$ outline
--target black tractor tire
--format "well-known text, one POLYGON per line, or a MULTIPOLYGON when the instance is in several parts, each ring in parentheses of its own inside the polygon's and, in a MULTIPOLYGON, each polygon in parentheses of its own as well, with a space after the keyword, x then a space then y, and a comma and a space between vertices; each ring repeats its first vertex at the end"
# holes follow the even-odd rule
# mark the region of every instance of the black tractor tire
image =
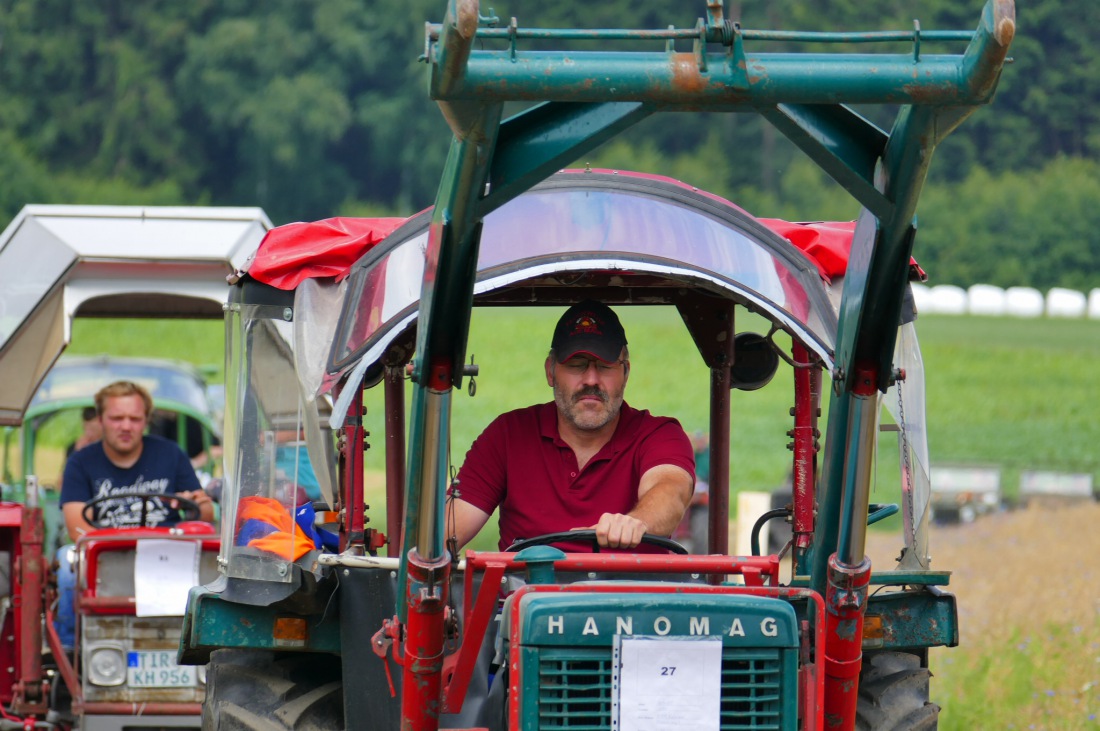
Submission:
POLYGON ((247 650, 219 650, 212 653, 207 672, 206 698, 203 706, 202 731, 329 731, 345 728, 340 658, 329 655, 285 653, 247 650))
POLYGON ((939 706, 930 702, 929 687, 931 673, 922 663, 918 655, 902 652, 880 651, 863 653, 855 727, 859 731, 933 731, 938 728, 939 706))

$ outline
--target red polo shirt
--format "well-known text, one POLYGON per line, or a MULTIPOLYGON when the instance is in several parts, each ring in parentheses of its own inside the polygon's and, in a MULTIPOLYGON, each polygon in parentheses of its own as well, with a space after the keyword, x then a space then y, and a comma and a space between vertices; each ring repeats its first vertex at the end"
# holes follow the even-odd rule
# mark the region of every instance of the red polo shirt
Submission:
MULTIPOLYGON (((557 406, 552 402, 512 411, 497 417, 473 443, 457 476, 459 498, 490 514, 500 506, 500 550, 508 548, 515 540, 595 525, 603 513, 628 513, 636 504, 640 477, 653 466, 669 464, 681 467, 694 477, 694 455, 689 439, 675 418, 653 416, 647 411, 634 409, 623 403, 618 424, 612 438, 580 471, 574 450, 561 439, 557 428, 557 406)), ((590 546, 578 542, 575 550, 591 550, 590 546)))

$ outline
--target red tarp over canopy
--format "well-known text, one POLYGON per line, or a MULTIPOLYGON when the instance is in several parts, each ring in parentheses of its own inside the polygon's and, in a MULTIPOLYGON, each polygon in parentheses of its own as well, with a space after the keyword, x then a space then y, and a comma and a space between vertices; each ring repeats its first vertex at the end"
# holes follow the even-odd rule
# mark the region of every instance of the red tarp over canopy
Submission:
POLYGON ((830 279, 842 276, 846 270, 854 230, 856 222, 793 223, 777 219, 760 218, 759 221, 773 231, 789 241, 809 256, 817 265, 822 275, 830 279))
POLYGON ((293 223, 271 229, 261 242, 248 270, 249 275, 261 282, 285 290, 294 290, 304 279, 333 277, 338 280, 346 276, 352 265, 374 246, 407 220, 403 218, 354 218, 336 217, 315 222, 293 223))
MULTIPOLYGON (((759 221, 806 253, 817 265, 822 274, 831 280, 844 275, 847 267, 854 230, 856 225, 855 221, 843 222, 792 223, 778 219, 759 218, 759 221)), ((927 275, 914 259, 910 257, 909 274, 910 280, 927 281, 927 275)))

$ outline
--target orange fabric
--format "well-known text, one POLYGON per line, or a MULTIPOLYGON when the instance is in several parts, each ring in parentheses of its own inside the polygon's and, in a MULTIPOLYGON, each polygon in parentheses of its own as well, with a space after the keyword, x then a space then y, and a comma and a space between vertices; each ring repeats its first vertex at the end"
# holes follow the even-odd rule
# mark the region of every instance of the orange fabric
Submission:
POLYGON ((294 521, 290 514, 280 502, 274 499, 260 496, 249 496, 241 499, 238 504, 237 531, 246 520, 258 520, 273 526, 277 529, 262 537, 249 541, 248 546, 272 553, 288 560, 297 560, 315 548, 314 543, 294 521))
POLYGON ((284 531, 289 530, 294 523, 289 513, 279 501, 274 499, 260 496, 245 496, 239 502, 237 520, 238 526, 245 521, 255 519, 272 525, 284 531))

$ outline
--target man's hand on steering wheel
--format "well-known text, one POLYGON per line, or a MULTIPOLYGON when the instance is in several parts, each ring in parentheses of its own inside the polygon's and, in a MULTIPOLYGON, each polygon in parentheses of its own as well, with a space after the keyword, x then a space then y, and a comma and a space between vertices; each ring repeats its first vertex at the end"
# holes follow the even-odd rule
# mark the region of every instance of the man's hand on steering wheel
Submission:
MULTIPOLYGON (((594 552, 599 553, 600 549, 598 538, 595 531, 591 529, 577 529, 573 530, 545 534, 527 539, 517 539, 512 545, 505 549, 506 552, 517 552, 529 547, 545 545, 564 544, 579 542, 590 543, 594 545, 594 552)), ((670 538, 645 533, 638 544, 646 544, 662 548, 679 555, 688 555, 688 550, 682 545, 670 538)))
POLYGON ((596 532, 598 545, 603 548, 635 548, 640 542, 649 529, 644 521, 626 514, 603 513, 596 524, 587 528, 596 532))
MULTIPOLYGON (((181 504, 174 504, 170 503, 170 508, 183 510, 182 500, 187 500, 194 503, 199 509, 200 514, 198 518, 194 518, 194 520, 209 520, 203 513, 203 506, 209 505, 212 506, 214 501, 211 496, 202 489, 191 491, 185 491, 173 494, 172 498, 179 500, 181 504)), ((211 507, 209 512, 213 518, 213 508, 211 507)), ((183 518, 186 520, 191 520, 191 518, 183 518)))

